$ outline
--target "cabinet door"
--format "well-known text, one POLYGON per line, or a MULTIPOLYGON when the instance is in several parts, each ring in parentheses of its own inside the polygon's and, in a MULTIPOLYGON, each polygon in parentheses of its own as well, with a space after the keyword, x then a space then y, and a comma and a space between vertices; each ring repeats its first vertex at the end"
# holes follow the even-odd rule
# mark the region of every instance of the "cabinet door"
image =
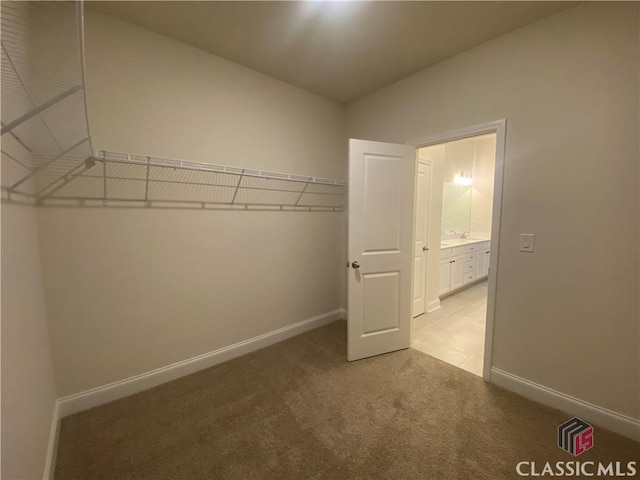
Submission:
POLYGON ((463 286, 464 282, 464 255, 456 257, 453 257, 451 261, 450 284, 450 290, 454 290, 463 286))
POLYGON ((489 262, 490 252, 489 250, 485 250, 478 252, 477 263, 477 268, 476 270, 477 274, 477 278, 482 278, 488 275, 489 262))
POLYGON ((485 276, 486 276, 486 256, 485 251, 481 251, 477 253, 477 266, 476 270, 477 278, 481 278, 485 276))
POLYGON ((450 290, 450 282, 451 266, 450 259, 445 259, 440 261, 439 268, 439 295, 442 295, 446 293, 450 290))
POLYGON ((483 254, 483 255, 485 259, 485 271, 484 275, 487 276, 488 276, 489 272, 490 258, 490 250, 486 250, 483 254))

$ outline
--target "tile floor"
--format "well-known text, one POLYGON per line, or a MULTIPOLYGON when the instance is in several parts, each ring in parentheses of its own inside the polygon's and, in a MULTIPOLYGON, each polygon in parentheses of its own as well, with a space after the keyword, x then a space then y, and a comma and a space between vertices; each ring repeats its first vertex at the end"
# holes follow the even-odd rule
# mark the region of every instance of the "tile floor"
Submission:
POLYGON ((412 348, 416 349, 453 365, 457 366, 477 375, 482 376, 488 281, 485 281, 441 300, 441 308, 412 319, 412 348))

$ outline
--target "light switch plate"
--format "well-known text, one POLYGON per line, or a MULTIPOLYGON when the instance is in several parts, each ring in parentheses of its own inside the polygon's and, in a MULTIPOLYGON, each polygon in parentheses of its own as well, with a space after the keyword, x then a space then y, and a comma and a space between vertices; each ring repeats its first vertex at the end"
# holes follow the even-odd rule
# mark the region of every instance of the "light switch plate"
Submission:
POLYGON ((527 252, 531 253, 534 252, 534 240, 535 234, 520 234, 519 247, 519 251, 523 252, 527 252))

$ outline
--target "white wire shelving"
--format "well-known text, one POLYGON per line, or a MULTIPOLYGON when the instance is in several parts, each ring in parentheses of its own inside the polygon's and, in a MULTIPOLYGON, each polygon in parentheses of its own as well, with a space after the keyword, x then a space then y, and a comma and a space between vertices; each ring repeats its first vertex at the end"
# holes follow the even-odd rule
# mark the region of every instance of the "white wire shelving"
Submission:
POLYGON ((345 183, 336 180, 197 162, 105 151, 100 151, 85 159, 59 158, 59 163, 65 172, 61 175, 52 174, 48 180, 40 179, 35 183, 41 186, 36 195, 37 204, 45 206, 97 206, 209 208, 342 211, 345 207, 347 190, 345 183))
POLYGON ((11 142, 2 142, 2 202, 45 206, 94 207, 137 207, 309 211, 343 211, 347 201, 347 185, 345 181, 287 173, 274 172, 231 166, 93 149, 86 106, 85 88, 82 2, 27 2, 2 2, 2 138, 12 136, 11 142), (29 154, 21 156, 4 143, 18 145, 29 154))

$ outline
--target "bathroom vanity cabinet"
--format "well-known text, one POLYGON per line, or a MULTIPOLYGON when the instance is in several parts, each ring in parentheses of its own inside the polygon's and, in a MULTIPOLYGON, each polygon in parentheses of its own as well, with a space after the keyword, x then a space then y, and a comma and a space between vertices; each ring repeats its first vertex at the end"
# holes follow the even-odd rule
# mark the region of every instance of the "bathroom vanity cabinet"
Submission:
POLYGON ((486 240, 463 239, 455 242, 455 246, 450 244, 453 242, 443 243, 440 250, 439 287, 439 296, 460 289, 469 284, 488 276, 490 252, 490 241, 486 240))

